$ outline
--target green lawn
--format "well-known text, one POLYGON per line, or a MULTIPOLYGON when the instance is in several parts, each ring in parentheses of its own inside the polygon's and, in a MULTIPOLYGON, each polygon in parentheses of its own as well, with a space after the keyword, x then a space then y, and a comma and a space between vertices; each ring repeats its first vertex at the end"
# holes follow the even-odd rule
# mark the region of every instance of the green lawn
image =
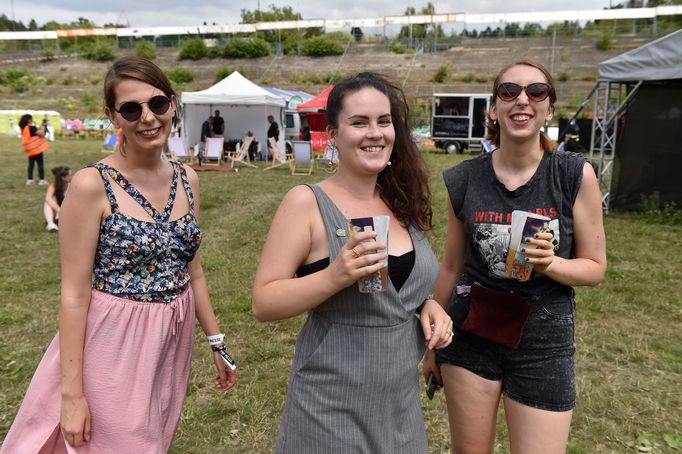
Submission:
MULTIPOLYGON (((569 453, 621 453, 649 447, 651 453, 682 451, 682 298, 682 226, 658 224, 627 213, 611 213, 606 220, 609 266, 605 282, 594 289, 578 289, 577 361, 579 402, 575 411, 569 453)), ((237 387, 225 394, 212 388, 213 367, 208 347, 199 328, 189 391, 172 453, 268 453, 273 449, 285 397, 295 338, 304 317, 273 323, 257 323, 250 314, 250 286, 272 215, 286 191, 295 184, 316 181, 328 175, 321 170, 310 176, 291 176, 284 167, 266 172, 247 168, 237 173, 206 172, 201 174, 203 242, 201 252, 212 298, 229 346, 240 367, 237 387)), ((56 330, 59 299, 58 236, 45 232, 41 213, 44 187, 24 186, 26 162, 18 140, 0 136, 0 211, 0 327, 0 438, 6 434, 36 366, 56 330)), ((437 255, 442 255, 446 217, 446 197, 440 174, 442 170, 467 157, 425 153, 432 174, 435 218, 431 239, 437 255)), ((63 141, 52 143, 45 157, 47 168, 66 163, 76 169, 102 158, 99 141, 63 141)), ((432 401, 422 401, 433 453, 449 452, 449 438, 444 398, 441 393, 432 401)), ((508 452, 501 423, 496 452, 508 452)))

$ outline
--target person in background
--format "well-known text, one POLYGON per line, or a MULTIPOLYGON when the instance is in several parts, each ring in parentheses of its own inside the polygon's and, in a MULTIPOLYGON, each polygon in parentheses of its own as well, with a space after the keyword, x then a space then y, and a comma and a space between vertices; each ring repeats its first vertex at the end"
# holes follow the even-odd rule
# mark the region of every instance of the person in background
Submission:
POLYGON ((512 453, 565 453, 576 396, 574 356, 575 304, 573 286, 594 286, 603 279, 606 268, 605 240, 600 192, 593 168, 578 154, 553 152, 555 145, 540 129, 553 117, 556 98, 553 79, 545 68, 535 62, 521 61, 504 68, 494 82, 487 124, 488 137, 496 149, 447 170, 443 174, 449 197, 446 246, 434 292, 436 300, 445 306, 453 321, 455 334, 450 346, 437 352, 427 352, 424 364, 424 376, 432 373, 445 388, 453 453, 493 453, 499 401, 502 397, 512 453), (538 230, 523 239, 531 245, 512 255, 535 267, 528 280, 513 279, 506 270, 512 211, 529 209, 548 218, 548 231, 538 230))
POLYGON ((33 174, 34 166, 37 163, 39 180, 38 185, 47 185, 48 183, 45 179, 43 154, 48 148, 48 143, 45 137, 46 132, 44 126, 36 127, 33 123, 33 117, 29 114, 23 114, 19 122, 19 127, 21 131, 22 141, 22 147, 28 159, 28 168, 26 184, 29 185, 34 184, 33 174))
POLYGON ((305 313, 309 314, 297 340, 285 407, 276 448, 277 453, 341 453, 352 452, 396 454, 429 453, 419 395, 419 364, 426 349, 443 348, 451 342, 451 321, 443 309, 428 296, 437 276, 437 263, 424 232, 431 227, 431 201, 426 168, 410 135, 408 109, 402 90, 379 74, 362 73, 338 82, 329 95, 326 113, 329 139, 339 150, 338 172, 318 184, 296 186, 284 197, 271 224, 253 284, 252 311, 259 321, 288 319, 305 313), (348 219, 382 215, 389 216, 389 245, 375 241, 376 232, 364 231, 349 237, 348 219), (376 252, 388 246, 388 289, 378 293, 360 293, 357 281, 382 269, 387 254, 376 252))
POLYGON ((270 139, 273 139, 276 144, 279 140, 280 131, 278 123, 274 121, 274 116, 268 114, 267 119, 269 126, 267 133, 267 146, 268 156, 266 156, 266 160, 270 158, 274 159, 274 157, 276 154, 276 150, 273 150, 270 143, 270 139))
POLYGON ((225 125, 224 119, 220 115, 220 111, 216 109, 213 117, 212 128, 212 137, 224 137, 224 133, 225 125))
POLYGON ((85 452, 138 453, 168 453, 178 425, 189 379, 196 318, 207 337, 216 371, 215 386, 225 391, 235 385, 236 374, 227 361, 224 339, 213 311, 198 251, 201 242, 199 182, 196 173, 188 166, 160 158, 177 111, 176 95, 163 71, 148 60, 131 56, 115 61, 104 80, 105 114, 122 133, 121 150, 75 174, 60 210, 60 246, 62 277, 59 331, 39 364, 17 416, 0 449, 1 454, 85 452))
POLYGON ((214 117, 210 116, 202 124, 201 131, 199 147, 198 158, 200 163, 205 150, 207 146, 207 139, 213 137, 213 127, 214 117))
POLYGON ((49 184, 47 190, 45 197, 45 202, 43 206, 43 211, 46 222, 46 230, 50 232, 58 231, 57 223, 59 218, 60 209, 70 183, 73 177, 71 169, 67 166, 59 166, 51 169, 55 179, 54 183, 49 184))

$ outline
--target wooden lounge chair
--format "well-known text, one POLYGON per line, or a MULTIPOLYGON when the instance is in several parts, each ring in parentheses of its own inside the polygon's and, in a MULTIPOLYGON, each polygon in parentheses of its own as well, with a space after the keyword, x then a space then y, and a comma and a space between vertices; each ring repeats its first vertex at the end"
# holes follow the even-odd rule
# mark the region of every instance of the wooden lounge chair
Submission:
POLYGON ((179 137, 173 137, 169 138, 167 144, 171 159, 192 164, 195 158, 192 152, 185 147, 183 139, 179 137))
POLYGON ((272 164, 262 170, 267 170, 271 169, 285 165, 291 165, 293 158, 292 154, 287 154, 279 149, 278 145, 274 138, 270 137, 272 138, 268 138, 269 148, 272 152, 273 155, 272 164))
POLYGON ((224 138, 219 137, 217 138, 207 138, 204 152, 201 158, 201 165, 220 165, 222 161, 223 155, 223 148, 224 138))
POLYGON ((311 142, 307 141, 292 141, 293 151, 293 159, 291 162, 291 175, 311 175, 314 169, 314 160, 311 142))
POLYGON ((246 136, 240 145, 238 145, 236 151, 227 153, 230 160, 230 166, 235 167, 235 165, 241 164, 255 168, 258 167, 250 161, 248 150, 253 140, 253 136, 246 136))

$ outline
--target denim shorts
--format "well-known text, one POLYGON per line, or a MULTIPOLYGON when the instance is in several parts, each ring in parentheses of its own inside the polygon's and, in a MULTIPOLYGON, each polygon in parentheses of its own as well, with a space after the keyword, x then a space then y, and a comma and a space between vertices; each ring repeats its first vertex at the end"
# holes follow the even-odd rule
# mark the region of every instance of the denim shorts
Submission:
POLYGON ((454 295, 446 310, 453 320, 455 334, 449 347, 435 351, 438 364, 446 363, 464 368, 488 380, 501 381, 503 394, 520 403, 535 408, 552 411, 567 411, 574 408, 576 399, 574 326, 575 322, 575 305, 573 296, 565 294, 551 298, 530 298, 531 311, 524 327, 519 348, 512 349, 469 333, 462 332, 460 328, 469 311, 468 295, 454 295))

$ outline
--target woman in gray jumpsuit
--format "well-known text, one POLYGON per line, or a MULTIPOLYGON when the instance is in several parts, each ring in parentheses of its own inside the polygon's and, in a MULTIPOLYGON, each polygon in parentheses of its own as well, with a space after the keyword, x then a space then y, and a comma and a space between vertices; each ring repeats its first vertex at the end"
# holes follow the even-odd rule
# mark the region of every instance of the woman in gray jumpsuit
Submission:
POLYGON ((327 109, 329 142, 339 150, 338 172, 318 184, 294 186, 284 198, 274 218, 261 257, 253 288, 253 313, 258 320, 280 320, 308 312, 308 318, 298 338, 276 453, 428 453, 428 449, 419 398, 418 365, 426 349, 443 348, 451 342, 452 322, 443 309, 429 297, 438 272, 437 261, 423 232, 431 227, 431 209, 427 174, 418 150, 410 138, 407 107, 401 90, 379 75, 363 73, 339 82, 329 95, 327 109), (389 215, 388 268, 389 282, 386 292, 360 294, 356 281, 383 268, 387 253, 375 253, 387 246, 376 241, 374 232, 364 232, 348 237, 348 218, 389 215))

